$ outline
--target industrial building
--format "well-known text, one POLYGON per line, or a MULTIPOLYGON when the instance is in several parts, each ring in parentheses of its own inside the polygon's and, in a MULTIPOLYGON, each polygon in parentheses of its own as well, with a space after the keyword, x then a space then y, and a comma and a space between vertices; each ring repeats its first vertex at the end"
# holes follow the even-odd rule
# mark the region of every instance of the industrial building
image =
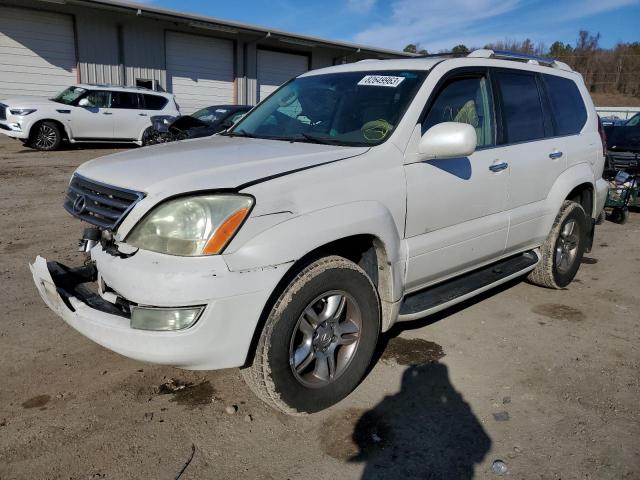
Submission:
POLYGON ((255 104, 288 79, 309 70, 369 58, 398 58, 409 54, 307 36, 208 17, 183 13, 150 5, 111 0, 0 0, 0 98, 22 95, 50 96, 75 83, 135 85, 174 93, 183 112, 187 114, 205 105, 236 103, 255 104))

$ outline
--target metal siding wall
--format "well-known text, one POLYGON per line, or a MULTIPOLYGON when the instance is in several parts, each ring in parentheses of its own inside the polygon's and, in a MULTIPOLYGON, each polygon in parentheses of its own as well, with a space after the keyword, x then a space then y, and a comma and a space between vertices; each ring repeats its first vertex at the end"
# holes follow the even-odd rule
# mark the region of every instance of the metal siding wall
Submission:
POLYGON ((7 96, 28 95, 50 96, 57 93, 76 81, 76 57, 72 17, 68 15, 0 6, 0 98, 7 96))
POLYGON ((168 89, 175 95, 183 113, 192 113, 201 108, 212 105, 233 103, 234 89, 234 48, 232 40, 220 39, 208 36, 171 32, 167 32, 166 41, 166 56, 168 89))
POLYGON ((304 55, 257 49, 257 76, 259 101, 264 99, 281 85, 290 79, 309 70, 309 58, 304 55))
POLYGON ((86 83, 109 84, 117 85, 122 83, 118 53, 118 32, 116 24, 100 18, 98 12, 91 12, 91 14, 80 17, 76 21, 77 29, 79 62, 80 70, 80 81, 86 83))
POLYGON ((137 78, 156 80, 161 90, 167 90, 165 63, 165 32, 160 26, 148 24, 146 25, 137 23, 123 25, 124 56, 126 85, 134 85, 137 78))

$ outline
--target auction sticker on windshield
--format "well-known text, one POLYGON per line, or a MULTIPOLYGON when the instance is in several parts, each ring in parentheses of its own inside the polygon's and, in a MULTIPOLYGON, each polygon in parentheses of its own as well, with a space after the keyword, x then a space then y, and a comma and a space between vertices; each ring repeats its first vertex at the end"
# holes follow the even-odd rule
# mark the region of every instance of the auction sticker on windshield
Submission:
POLYGON ((405 79, 405 77, 393 76, 371 75, 367 75, 361 79, 358 83, 358 85, 369 86, 379 86, 395 88, 402 83, 405 79))

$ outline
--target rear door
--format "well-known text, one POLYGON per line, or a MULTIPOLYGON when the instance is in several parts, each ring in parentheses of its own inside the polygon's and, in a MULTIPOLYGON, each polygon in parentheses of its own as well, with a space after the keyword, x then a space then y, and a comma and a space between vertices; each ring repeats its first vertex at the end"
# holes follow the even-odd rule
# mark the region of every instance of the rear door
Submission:
POLYGON ((114 136, 116 139, 129 140, 137 140, 145 129, 151 125, 149 115, 143 110, 142 99, 142 95, 134 92, 112 91, 112 99, 111 108, 114 120, 114 136))
POLYGON ((554 183, 566 168, 567 152, 563 151, 564 140, 555 136, 554 125, 551 110, 542 76, 535 72, 523 70, 495 68, 493 72, 494 84, 497 93, 501 122, 501 128, 498 143, 503 146, 504 157, 509 166, 510 174, 508 204, 510 222, 509 233, 505 253, 515 252, 541 243, 547 235, 544 226, 550 212, 546 212, 546 199, 554 183))
POLYGON ((71 128, 74 139, 79 140, 90 140, 111 139, 114 135, 114 120, 113 112, 110 106, 111 102, 111 92, 104 90, 88 90, 79 101, 82 102, 85 98, 88 105, 71 107, 71 128))

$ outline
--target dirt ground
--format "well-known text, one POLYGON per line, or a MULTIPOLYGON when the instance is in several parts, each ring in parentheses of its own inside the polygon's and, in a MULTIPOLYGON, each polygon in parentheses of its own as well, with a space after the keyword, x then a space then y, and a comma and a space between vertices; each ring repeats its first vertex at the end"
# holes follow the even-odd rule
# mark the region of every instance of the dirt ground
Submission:
POLYGON ((305 479, 493 478, 492 463, 501 459, 509 470, 505 477, 523 479, 639 479, 640 473, 640 217, 636 212, 624 227, 607 222, 598 229, 593 252, 586 257, 575 282, 565 291, 550 291, 518 281, 455 309, 417 323, 403 325, 384 337, 375 367, 351 397, 325 412, 297 419, 278 414, 259 402, 242 382, 239 371, 190 372, 131 361, 88 341, 48 310, 38 296, 26 265, 39 254, 68 263, 82 263, 81 255, 74 252, 82 226, 61 209, 66 184, 76 165, 115 150, 104 148, 73 149, 52 153, 38 153, 0 136, 0 435, 0 479, 305 479), (184 381, 187 387, 171 392, 184 381))

